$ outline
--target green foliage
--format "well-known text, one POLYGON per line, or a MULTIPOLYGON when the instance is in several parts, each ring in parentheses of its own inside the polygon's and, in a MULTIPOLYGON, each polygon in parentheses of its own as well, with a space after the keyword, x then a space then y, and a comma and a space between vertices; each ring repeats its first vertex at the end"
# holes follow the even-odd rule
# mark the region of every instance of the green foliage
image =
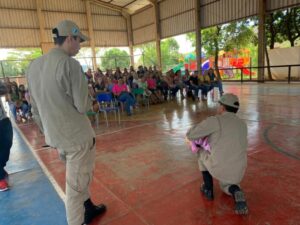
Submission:
POLYGON ((130 65, 130 57, 128 53, 124 50, 121 50, 117 48, 113 48, 105 52, 101 59, 101 67, 105 69, 114 69, 117 67, 124 68, 126 67, 127 69, 130 65))
MULTIPOLYGON (((169 38, 167 39, 162 41, 161 44, 162 69, 164 71, 168 70, 172 68, 179 63, 180 54, 179 51, 179 46, 177 42, 174 38, 169 38)), ((139 59, 138 63, 141 65, 149 66, 154 65, 158 65, 157 61, 156 46, 154 42, 153 42, 146 44, 139 47, 143 53, 143 56, 139 59)))
POLYGON ((283 36, 282 36, 280 31, 282 26, 282 18, 283 14, 282 11, 277 11, 279 12, 270 13, 270 14, 266 16, 265 26, 266 32, 266 36, 267 44, 272 50, 274 47, 276 42, 278 43, 282 43, 284 40, 283 36))
POLYGON ((1 74, 4 72, 5 76, 17 76, 24 75, 27 68, 31 61, 41 56, 43 54, 42 53, 41 49, 33 48, 28 48, 24 49, 14 49, 10 52, 8 54, 6 58, 2 63, 1 74), (2 70, 3 67, 3 71, 2 70))
POLYGON ((219 49, 223 49, 224 45, 224 43, 223 34, 219 31, 217 26, 209 28, 208 28, 201 31, 202 42, 203 48, 206 53, 207 56, 215 56, 216 52, 216 50, 219 51, 219 49))
POLYGON ((141 58, 139 58, 138 63, 140 65, 149 66, 153 65, 157 65, 158 64, 157 61, 156 47, 155 42, 152 42, 145 44, 138 47, 142 52, 143 54, 141 58))
POLYGON ((250 20, 245 20, 243 21, 235 22, 222 26, 222 34, 224 42, 223 50, 228 51, 233 49, 236 48, 238 49, 246 47, 249 43, 253 42, 255 35, 253 29, 250 24, 250 20))
MULTIPOLYGON (((207 56, 215 56, 215 53, 218 49, 226 51, 230 51, 236 48, 238 49, 247 47, 251 43, 255 42, 255 36, 253 28, 250 24, 251 20, 243 20, 241 21, 233 22, 225 25, 208 28, 201 31, 202 46, 207 56)), ((195 33, 187 33, 187 39, 191 42, 193 47, 195 47, 196 43, 195 37, 195 33)))
POLYGON ((284 10, 273 12, 269 14, 266 18, 266 22, 265 25, 266 31, 267 43, 270 49, 272 49, 275 47, 275 43, 285 43, 283 42, 288 41, 290 42, 290 46, 295 46, 296 41, 299 40, 300 36, 300 7, 295 7, 297 8, 291 8, 284 10))
POLYGON ((195 32, 191 32, 186 34, 186 39, 191 42, 192 47, 196 47, 196 37, 195 32))
POLYGON ((283 15, 281 19, 282 23, 281 30, 280 28, 281 33, 285 40, 289 40, 291 44, 292 47, 295 46, 295 42, 299 37, 300 39, 300 7, 296 7, 298 8, 290 8, 284 11, 283 11, 282 15, 283 15))

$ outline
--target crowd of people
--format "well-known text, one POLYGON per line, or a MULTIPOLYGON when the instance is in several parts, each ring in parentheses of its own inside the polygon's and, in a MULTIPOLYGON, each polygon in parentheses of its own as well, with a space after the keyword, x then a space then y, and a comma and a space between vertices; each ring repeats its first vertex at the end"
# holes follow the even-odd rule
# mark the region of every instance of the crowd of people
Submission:
POLYGON ((5 79, 4 77, 4 84, 7 88, 7 93, 5 96, 6 100, 8 103, 10 111, 14 119, 17 123, 24 122, 31 118, 31 112, 30 97, 25 85, 22 84, 18 85, 15 81, 11 81, 7 76, 5 79))
MULTIPOLYGON (((26 120, 32 111, 34 120, 44 135, 46 144, 56 149, 61 159, 66 165, 66 216, 69 225, 90 224, 94 218, 106 212, 107 208, 105 204, 94 204, 91 198, 89 187, 92 181, 96 150, 96 135, 86 114, 90 108, 100 107, 96 100, 99 93, 108 93, 114 97, 117 103, 123 104, 129 116, 132 112, 132 108, 137 106, 139 98, 147 99, 153 104, 176 98, 179 90, 181 98, 191 97, 194 101, 207 99, 208 92, 217 86, 221 96, 219 102, 218 115, 208 118, 190 129, 186 135, 187 144, 191 145, 194 141, 206 139, 210 152, 199 150, 198 155, 199 168, 202 173, 204 182, 200 190, 208 200, 213 200, 213 177, 219 180, 222 190, 234 198, 236 214, 248 214, 248 209, 245 198, 240 186, 247 164, 247 125, 235 115, 239 108, 239 101, 236 95, 228 94, 223 95, 222 81, 219 75, 216 76, 212 68, 202 74, 195 71, 191 73, 187 69, 182 76, 180 69, 176 71, 170 70, 164 76, 157 68, 139 66, 137 70, 132 67, 123 69, 116 68, 115 72, 108 70, 104 73, 99 69, 94 72, 89 68, 84 75, 79 62, 73 58, 79 51, 81 43, 90 39, 82 34, 78 26, 73 21, 63 20, 52 31, 53 39, 56 46, 48 53, 33 61, 26 72, 28 87, 27 92, 24 85, 18 85, 7 78, 4 85, 0 81, 0 96, 5 95, 14 118, 18 121, 19 117, 26 120), (234 134, 235 138, 228 137, 228 133, 234 134)), ((4 168, 8 159, 12 140, 12 130, 10 121, 5 112, 4 107, 0 103, 0 131, 8 134, 0 138, 1 149, 0 168, 0 192, 8 189, 7 181, 8 175, 4 168)))
MULTIPOLYGON (((154 66, 139 66, 136 71, 132 65, 129 69, 124 68, 122 72, 118 66, 114 71, 108 68, 104 73, 99 69, 93 73, 89 68, 85 73, 85 77, 89 85, 89 92, 90 96, 94 101, 92 111, 98 111, 98 104, 96 100, 98 94, 103 92, 112 94, 117 101, 123 103, 127 115, 132 115, 132 109, 139 106, 141 104, 145 104, 145 99, 149 100, 149 104, 155 104, 162 103, 170 99, 175 99, 179 91, 181 98, 191 97, 194 101, 202 99, 206 101, 208 92, 217 87, 221 96, 223 93, 222 81, 215 74, 212 68, 200 75, 197 71, 190 72, 187 68, 183 73, 179 70, 175 72, 172 70, 167 71, 165 75, 154 66)), ((24 84, 18 85, 15 81, 11 81, 7 76, 3 81, 8 88, 8 93, 6 97, 12 115, 17 123, 24 122, 31 118, 31 111, 30 96, 24 84)))
MULTIPOLYGON (((114 71, 108 68, 104 73, 99 69, 94 72, 89 68, 85 73, 85 77, 88 83, 90 96, 94 101, 92 111, 99 111, 99 106, 96 100, 99 93, 111 93, 118 102, 123 103, 127 115, 132 115, 133 108, 137 107, 141 104, 145 104, 145 98, 151 104, 156 104, 176 98, 179 91, 181 98, 191 97, 194 101, 202 99, 206 101, 208 92, 217 87, 221 96, 223 93, 222 81, 215 74, 212 68, 200 75, 197 71, 190 72, 187 68, 183 73, 179 70, 174 73, 172 69, 167 71, 165 75, 154 66, 139 66, 137 70, 132 66, 128 69, 124 68, 122 72, 118 66, 114 71)), ((18 85, 15 81, 11 81, 7 76, 3 81, 8 89, 8 93, 6 97, 11 113, 17 123, 25 122, 31 118, 31 111, 30 96, 24 84, 18 85)))
POLYGON ((100 93, 106 92, 112 94, 117 101, 124 103, 126 111, 128 115, 132 115, 132 108, 138 106, 142 99, 147 98, 151 104, 161 103, 170 99, 175 99, 179 91, 181 98, 191 97, 194 100, 206 100, 208 92, 212 90, 216 86, 218 89, 221 96, 223 93, 222 81, 220 77, 216 76, 212 68, 202 74, 197 71, 190 72, 187 68, 184 72, 184 74, 179 70, 175 72, 171 69, 164 76, 154 65, 153 67, 139 66, 136 71, 132 65, 129 69, 125 68, 122 72, 118 66, 113 73, 112 69, 108 69, 104 72, 99 69, 93 73, 91 69, 89 69, 85 72, 85 76, 89 84, 89 93, 95 99, 94 110, 95 112, 97 108, 96 96, 100 93), (199 92, 201 89, 201 95, 199 92))

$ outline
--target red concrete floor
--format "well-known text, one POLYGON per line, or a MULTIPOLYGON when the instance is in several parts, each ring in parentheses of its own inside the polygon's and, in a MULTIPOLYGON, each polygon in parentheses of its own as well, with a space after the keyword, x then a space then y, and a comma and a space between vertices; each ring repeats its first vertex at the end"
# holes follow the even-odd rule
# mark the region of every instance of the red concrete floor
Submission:
MULTIPOLYGON (((300 129, 300 85, 272 84, 259 85, 255 84, 225 84, 225 92, 231 92, 236 94, 240 97, 241 105, 239 115, 247 123, 249 131, 248 168, 242 186, 248 199, 249 211, 249 216, 236 216, 233 211, 233 202, 231 198, 222 193, 219 187, 215 184, 215 201, 207 202, 198 191, 202 180, 197 167, 196 156, 185 146, 184 139, 187 129, 209 115, 214 114, 217 104, 209 99, 206 103, 180 99, 160 105, 150 106, 150 110, 139 111, 131 117, 122 116, 122 122, 120 126, 112 120, 108 129, 101 118, 96 138, 97 152, 94 179, 91 190, 93 201, 106 203, 108 207, 108 213, 94 221, 93 225, 99 224, 118 225, 206 225, 210 224, 221 225, 237 225, 244 224, 267 225, 300 225, 300 129)), ((65 168, 54 149, 42 147, 44 140, 38 133, 34 124, 20 125, 20 127, 25 136, 61 189, 64 190, 64 179, 65 168)))

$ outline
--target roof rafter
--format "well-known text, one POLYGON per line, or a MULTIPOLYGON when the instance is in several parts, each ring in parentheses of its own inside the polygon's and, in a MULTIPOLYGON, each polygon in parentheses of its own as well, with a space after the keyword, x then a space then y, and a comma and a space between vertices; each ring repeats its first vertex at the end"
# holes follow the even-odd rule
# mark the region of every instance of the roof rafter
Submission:
POLYGON ((123 6, 124 8, 128 6, 137 1, 138 0, 134 0, 130 2, 123 6))
MULTIPOLYGON (((129 6, 129 8, 127 7, 134 3, 138 1, 139 0, 133 0, 129 2, 123 6, 116 5, 111 3, 111 2, 115 1, 113 0, 107 1, 105 2, 101 0, 81 0, 84 1, 89 1, 93 4, 100 6, 116 11, 123 13, 130 14, 130 15, 135 13, 141 9, 147 7, 147 5, 137 10, 132 11, 129 6)), ((160 2, 156 0, 148 0, 146 1, 150 3, 148 6, 150 5, 154 5, 156 2, 160 2)))
POLYGON ((83 0, 85 1, 89 1, 94 4, 97 5, 107 8, 112 10, 117 11, 121 13, 124 11, 127 12, 127 10, 123 8, 110 3, 104 2, 100 0, 83 0))

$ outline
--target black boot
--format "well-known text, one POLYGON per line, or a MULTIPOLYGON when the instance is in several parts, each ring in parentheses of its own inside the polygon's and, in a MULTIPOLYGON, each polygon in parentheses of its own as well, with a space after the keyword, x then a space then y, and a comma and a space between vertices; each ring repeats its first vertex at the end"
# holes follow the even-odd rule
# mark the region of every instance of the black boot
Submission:
POLYGON ((214 199, 213 190, 213 179, 211 175, 208 171, 202 171, 203 180, 204 182, 200 188, 200 190, 204 195, 207 199, 207 200, 211 200, 210 201, 214 199))
POLYGON ((106 213, 106 206, 103 204, 97 205, 99 206, 94 205, 90 199, 89 199, 84 202, 85 211, 84 218, 84 225, 91 223, 93 219, 99 215, 104 213, 105 211, 106 213))
POLYGON ((200 188, 200 190, 204 195, 207 200, 212 201, 214 199, 213 190, 211 189, 206 189, 205 184, 202 184, 200 188))
POLYGON ((229 191, 232 195, 235 202, 235 213, 237 214, 244 215, 248 214, 248 208, 245 197, 243 192, 240 188, 240 187, 236 185, 232 185, 229 187, 229 191))

